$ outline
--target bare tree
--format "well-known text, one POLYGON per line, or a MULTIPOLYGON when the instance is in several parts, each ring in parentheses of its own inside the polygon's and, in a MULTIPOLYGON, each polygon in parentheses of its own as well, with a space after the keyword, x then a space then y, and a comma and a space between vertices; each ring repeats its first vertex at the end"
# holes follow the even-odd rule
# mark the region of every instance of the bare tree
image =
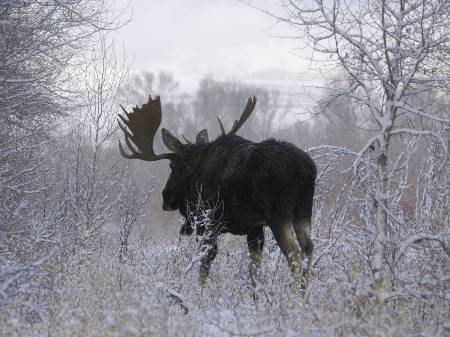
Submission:
POLYGON ((201 80, 193 102, 193 109, 192 116, 188 123, 189 127, 188 132, 194 132, 200 128, 205 128, 209 130, 213 130, 214 134, 219 135, 220 131, 215 118, 219 115, 224 124, 232 124, 242 104, 246 101, 249 96, 256 96, 258 100, 257 106, 258 112, 253 118, 252 126, 243 129, 243 136, 256 140, 266 139, 272 135, 276 131, 279 126, 279 122, 291 112, 291 106, 287 103, 284 109, 280 109, 281 93, 275 89, 268 89, 254 85, 235 81, 220 81, 207 76, 201 80))
POLYGON ((56 223, 51 205, 54 184, 49 183, 53 163, 52 156, 48 151, 51 146, 52 132, 57 120, 68 113, 75 107, 77 93, 74 79, 76 66, 80 65, 80 57, 92 41, 92 36, 98 32, 117 28, 126 21, 127 11, 119 15, 114 14, 109 2, 101 2, 90 0, 58 1, 2 1, 0 5, 0 118, 3 127, 0 131, 0 222, 0 260, 2 266, 0 272, 0 303, 13 305, 23 314, 29 315, 32 322, 39 318, 38 303, 42 303, 42 289, 48 289, 48 275, 44 268, 54 256, 58 246, 55 236, 56 223))
POLYGON ((449 1, 399 0, 355 1, 335 0, 327 1, 316 0, 312 1, 281 1, 286 14, 277 17, 287 23, 305 39, 316 55, 323 55, 315 59, 323 69, 325 64, 339 67, 349 79, 344 85, 332 88, 334 97, 344 97, 351 103, 353 111, 370 125, 371 133, 366 142, 354 155, 352 170, 359 181, 367 183, 368 201, 365 222, 374 232, 370 263, 373 276, 373 286, 380 304, 388 297, 389 284, 387 247, 393 227, 402 226, 404 222, 396 210, 395 205, 408 186, 407 164, 415 147, 406 144, 413 144, 419 139, 435 139, 439 145, 439 168, 444 167, 448 154, 448 143, 440 132, 436 132, 432 125, 446 125, 450 123, 447 105, 437 109, 428 101, 419 102, 416 97, 426 92, 433 92, 438 98, 446 94, 450 77, 449 58, 450 29, 450 5, 449 1), (392 150, 394 142, 403 142, 400 153, 392 150))
POLYGON ((64 170, 66 185, 66 194, 67 206, 70 210, 71 224, 74 230, 76 244, 86 244, 96 239, 101 229, 118 213, 122 201, 122 195, 128 187, 126 181, 129 173, 125 163, 118 158, 112 147, 116 140, 113 136, 117 129, 116 118, 119 107, 119 100, 118 90, 125 79, 128 71, 126 61, 118 55, 113 41, 101 33, 98 40, 99 49, 93 49, 88 56, 91 61, 86 62, 82 69, 83 79, 80 85, 81 97, 83 104, 71 127, 72 135, 67 151, 72 154, 65 160, 66 166, 64 170))
POLYGON ((128 77, 124 84, 120 87, 119 92, 122 101, 126 104, 140 105, 146 103, 149 95, 160 95, 171 101, 174 99, 170 96, 176 92, 179 86, 179 82, 175 80, 174 76, 171 73, 162 71, 157 74, 149 71, 142 71, 142 72, 134 74, 128 77))
POLYGON ((139 221, 139 218, 144 214, 145 204, 148 200, 153 189, 149 189, 144 197, 140 196, 137 187, 133 181, 129 179, 126 191, 123 195, 119 209, 119 213, 120 219, 118 229, 120 247, 119 252, 119 260, 123 263, 129 256, 129 245, 132 231, 139 221))

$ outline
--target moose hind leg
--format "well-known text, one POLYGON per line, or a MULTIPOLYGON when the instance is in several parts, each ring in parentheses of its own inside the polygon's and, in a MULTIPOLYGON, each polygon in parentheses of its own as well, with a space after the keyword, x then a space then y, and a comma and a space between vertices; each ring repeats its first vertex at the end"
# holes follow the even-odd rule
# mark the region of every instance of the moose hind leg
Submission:
POLYGON ((302 254, 295 241, 291 225, 291 221, 282 221, 284 222, 279 222, 272 225, 270 227, 277 243, 284 255, 288 263, 288 266, 291 272, 295 276, 297 276, 300 270, 301 266, 302 254))
POLYGON ((199 276, 199 285, 203 288, 209 275, 210 271, 211 264, 214 260, 217 254, 218 247, 217 246, 217 238, 213 237, 203 241, 200 248, 200 253, 202 254, 201 261, 199 276))
POLYGON ((249 252, 249 259, 250 257, 249 266, 249 272, 252 285, 255 290, 256 286, 257 275, 261 262, 264 244, 264 231, 262 227, 247 235, 247 241, 249 252))
POLYGON ((306 288, 308 284, 309 273, 310 271, 313 255, 314 244, 313 243, 310 236, 311 230, 311 216, 302 216, 298 217, 295 217, 293 221, 293 226, 300 246, 302 251, 306 256, 308 260, 306 269, 303 271, 302 280, 302 288, 306 288))

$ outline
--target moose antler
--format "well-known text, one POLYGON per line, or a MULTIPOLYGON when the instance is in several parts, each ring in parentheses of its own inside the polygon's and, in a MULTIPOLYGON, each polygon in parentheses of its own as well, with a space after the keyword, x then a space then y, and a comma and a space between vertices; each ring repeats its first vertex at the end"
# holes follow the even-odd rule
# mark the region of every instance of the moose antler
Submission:
POLYGON ((134 107, 132 113, 128 113, 122 105, 120 106, 128 119, 125 119, 122 115, 118 115, 119 118, 118 123, 125 135, 125 141, 132 154, 126 153, 122 146, 121 142, 119 140, 119 149, 122 155, 123 156, 128 159, 139 159, 147 161, 155 161, 163 159, 171 159, 174 155, 173 153, 155 154, 153 146, 154 137, 161 123, 162 117, 160 98, 158 95, 153 100, 150 94, 148 103, 144 104, 139 108, 138 106, 134 107), (128 129, 119 121, 121 120, 128 128, 128 129), (139 149, 135 150, 135 145, 139 149))
MULTIPOLYGON (((250 116, 254 109, 256 104, 256 97, 254 96, 248 99, 246 106, 239 119, 239 120, 234 121, 233 126, 228 134, 229 135, 235 135, 237 132, 242 126, 250 116)), ((222 134, 222 135, 226 135, 224 127, 222 122, 219 117, 218 115, 217 117, 222 134)))

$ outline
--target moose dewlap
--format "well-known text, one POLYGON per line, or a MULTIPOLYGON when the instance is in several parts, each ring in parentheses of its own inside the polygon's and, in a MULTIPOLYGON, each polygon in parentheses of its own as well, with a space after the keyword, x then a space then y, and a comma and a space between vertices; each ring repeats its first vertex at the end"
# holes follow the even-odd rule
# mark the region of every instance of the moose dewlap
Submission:
POLYGON ((140 108, 136 106, 130 114, 122 107, 126 117, 120 115, 119 125, 125 134, 125 140, 131 154, 126 153, 119 141, 119 149, 124 158, 151 161, 166 159, 170 161, 171 174, 163 191, 163 210, 178 210, 184 216, 185 222, 181 229, 181 234, 191 234, 195 231, 202 236, 203 246, 208 247, 201 258, 200 277, 200 285, 204 284, 208 276, 211 263, 217 255, 217 239, 220 234, 227 233, 238 235, 246 235, 250 257, 250 275, 253 286, 256 285, 256 275, 261 259, 264 243, 264 225, 269 227, 287 260, 290 269, 295 276, 299 274, 304 252, 308 260, 308 266, 303 275, 302 287, 304 286, 312 258, 313 244, 310 237, 312 208, 316 174, 316 166, 307 153, 289 143, 270 139, 259 143, 255 143, 236 135, 237 132, 253 112, 256 104, 256 97, 250 98, 240 117, 227 134, 222 123, 218 118, 222 134, 213 141, 209 141, 207 130, 203 130, 198 133, 195 143, 183 143, 163 127, 162 138, 165 145, 172 153, 154 154, 153 141, 162 119, 160 97, 150 98, 148 102, 140 108), (209 222, 193 221, 194 217, 198 219, 207 208, 209 222), (295 243, 295 236, 300 247, 295 243))

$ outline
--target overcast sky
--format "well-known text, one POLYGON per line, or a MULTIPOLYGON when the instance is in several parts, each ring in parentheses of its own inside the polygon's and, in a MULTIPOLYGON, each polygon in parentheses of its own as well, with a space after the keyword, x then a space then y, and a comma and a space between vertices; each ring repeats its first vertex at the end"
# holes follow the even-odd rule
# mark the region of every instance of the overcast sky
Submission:
MULTIPOLYGON (((316 77, 308 72, 308 62, 293 54, 298 53, 305 56, 304 52, 295 49, 299 45, 295 40, 278 38, 280 34, 293 33, 285 27, 274 27, 274 19, 235 0, 132 0, 133 17, 130 23, 119 32, 119 41, 123 41, 128 55, 133 61, 132 71, 148 70, 155 72, 163 70, 172 72, 185 90, 193 89, 198 80, 208 74, 220 79, 237 79, 273 83, 293 88, 309 82, 316 77)), ((276 9, 276 0, 258 0, 257 4, 262 7, 276 9)))

